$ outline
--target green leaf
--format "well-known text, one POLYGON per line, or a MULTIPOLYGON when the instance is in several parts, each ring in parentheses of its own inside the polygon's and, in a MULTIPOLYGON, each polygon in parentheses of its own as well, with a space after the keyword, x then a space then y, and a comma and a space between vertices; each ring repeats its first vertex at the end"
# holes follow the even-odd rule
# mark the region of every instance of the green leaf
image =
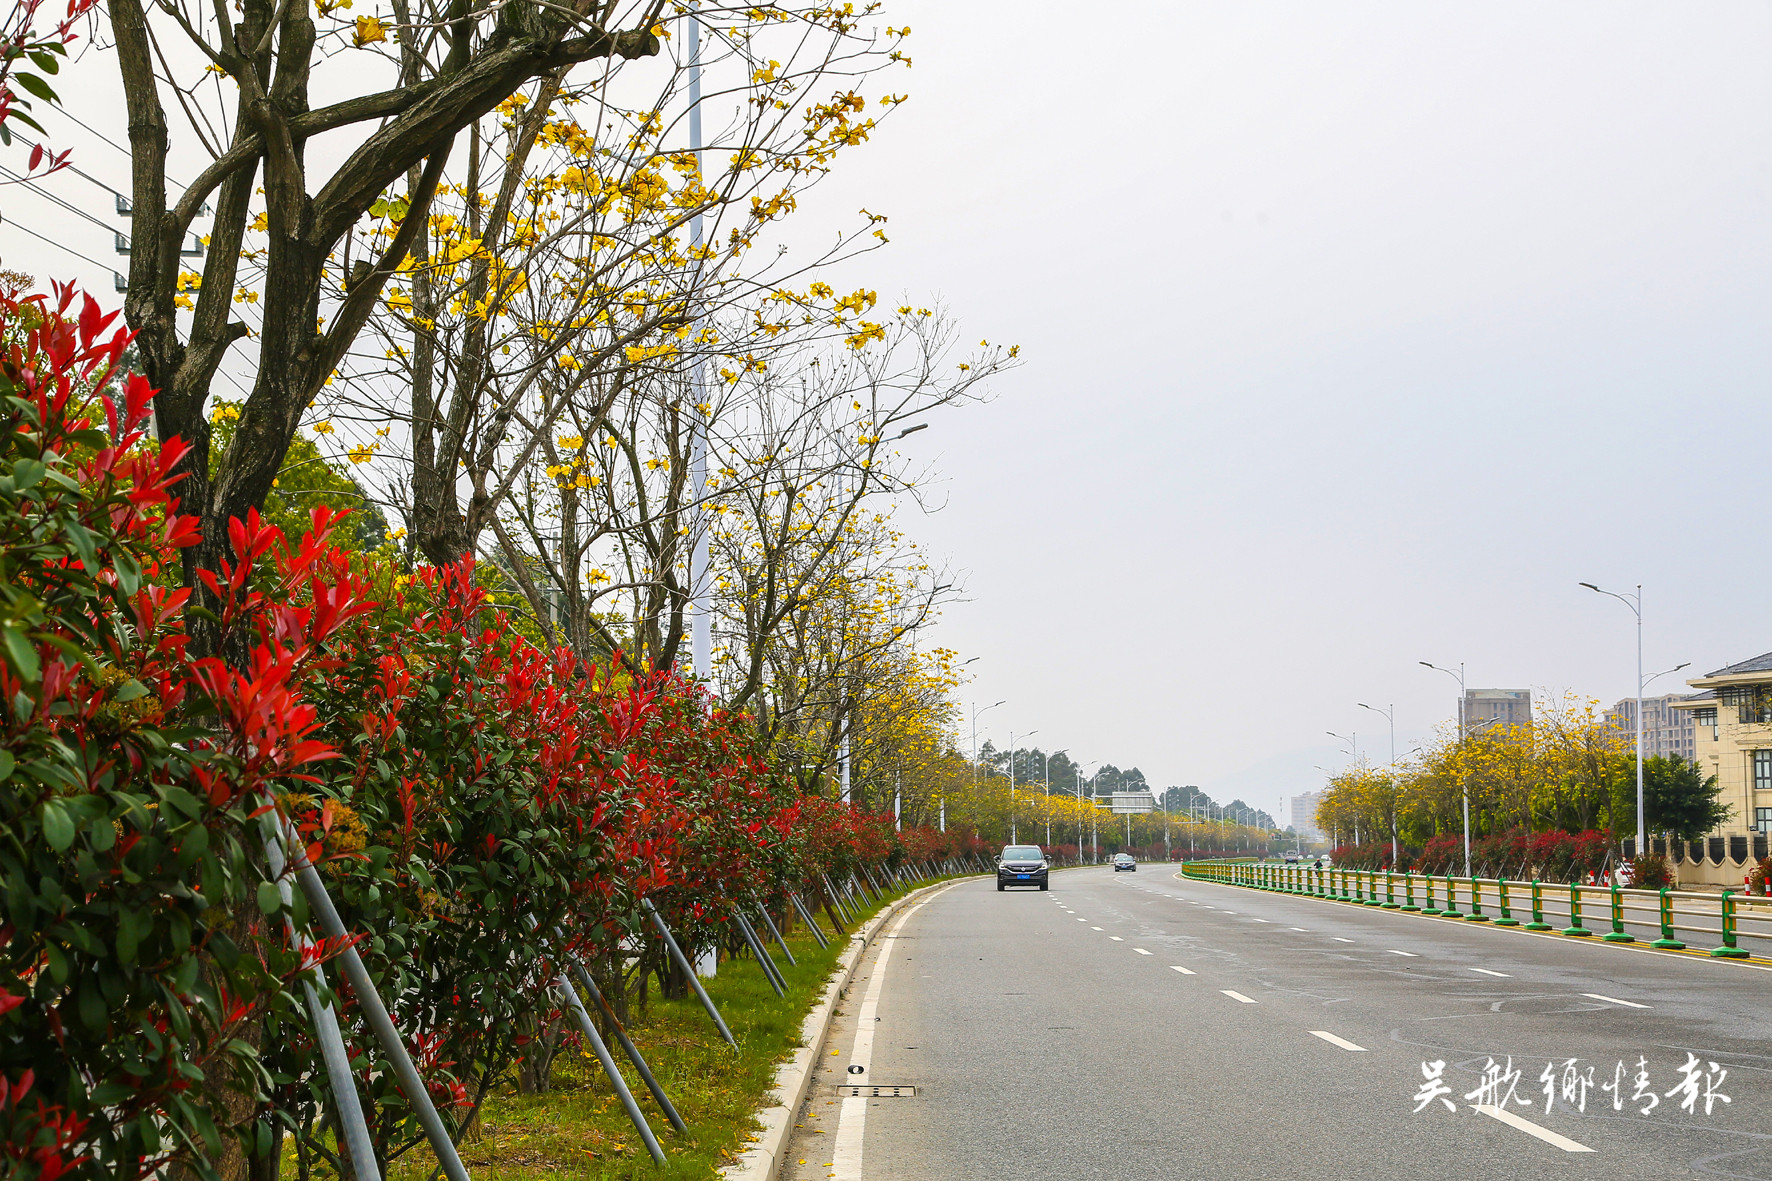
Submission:
MULTIPOLYGON (((58 73, 60 64, 55 54, 41 50, 36 50, 28 54, 32 63, 45 74, 54 75, 58 73)), ((53 48, 61 48, 57 46, 53 48)))
POLYGON ((137 910, 125 910, 120 913, 117 937, 117 947, 119 960, 126 965, 134 961, 137 949, 141 941, 151 929, 152 919, 148 912, 137 910))
POLYGON ((120 552, 115 555, 114 566, 119 585, 126 595, 134 595, 140 587, 141 573, 139 564, 128 554, 120 552))
POLYGON ((148 690, 140 681, 133 678, 118 687, 112 697, 114 703, 126 703, 148 695, 148 690))
POLYGON ((190 792, 175 784, 160 786, 159 793, 166 802, 192 820, 200 819, 203 814, 203 806, 190 792))
POLYGON ((28 683, 35 683, 40 678, 40 667, 37 654, 24 632, 10 626, 0 625, 0 643, 9 664, 20 679, 28 683))
POLYGON ((75 823, 60 800, 52 798, 44 802, 41 822, 45 838, 52 850, 59 852, 66 850, 72 844, 75 834, 75 823))
POLYGON ((269 881, 261 881, 257 887, 257 901, 260 909, 267 915, 275 915, 281 907, 281 898, 276 883, 269 881))
POLYGON ((37 460, 20 459, 14 465, 12 474, 14 489, 22 492, 34 486, 47 471, 47 466, 37 460))
POLYGON ((14 758, 9 751, 0 750, 0 781, 4 781, 10 777, 16 765, 14 758))
POLYGON ((29 73, 15 72, 12 77, 22 86, 33 95, 48 102, 59 103, 59 98, 51 87, 40 78, 29 73))

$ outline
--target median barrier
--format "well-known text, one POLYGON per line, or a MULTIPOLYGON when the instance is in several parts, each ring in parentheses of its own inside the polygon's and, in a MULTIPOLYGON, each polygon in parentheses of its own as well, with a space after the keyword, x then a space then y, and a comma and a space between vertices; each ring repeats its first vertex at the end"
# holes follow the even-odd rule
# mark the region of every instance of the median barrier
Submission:
POLYGON ((1536 933, 1556 932, 1575 939, 1600 935, 1603 942, 1642 943, 1659 950, 1692 952, 1720 959, 1755 958, 1741 940, 1765 940, 1772 947, 1772 905, 1730 890, 1719 895, 1671 889, 1648 890, 1619 886, 1558 885, 1556 904, 1551 906, 1542 881, 1470 878, 1402 872, 1402 902, 1397 904, 1397 873, 1385 871, 1381 890, 1377 871, 1221 862, 1185 862, 1179 867, 1185 877, 1353 904, 1513 928, 1536 933), (1597 930, 1586 923, 1587 908, 1605 903, 1608 921, 1597 930), (1458 908, 1459 881, 1470 890, 1468 914, 1458 908), (1517 897, 1522 908, 1530 906, 1530 922, 1512 914, 1517 897), (1561 925, 1547 920, 1547 911, 1564 921, 1561 925), (1437 904, 1441 887, 1445 890, 1443 907, 1437 904), (1528 892, 1523 899, 1514 892, 1523 886, 1528 892), (1419 882, 1422 892, 1419 907, 1416 890, 1419 882), (1497 914, 1484 910, 1492 902, 1497 914), (1647 931, 1633 934, 1630 925, 1647 931))

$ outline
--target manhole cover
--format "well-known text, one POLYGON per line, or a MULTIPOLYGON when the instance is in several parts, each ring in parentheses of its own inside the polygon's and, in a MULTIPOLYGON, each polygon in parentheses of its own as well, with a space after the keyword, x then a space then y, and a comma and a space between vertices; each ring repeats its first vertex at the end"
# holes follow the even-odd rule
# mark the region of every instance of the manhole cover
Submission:
POLYGON ((883 1085, 871 1084, 859 1085, 845 1084, 838 1087, 840 1095, 844 1097, 886 1098, 893 1097, 915 1097, 917 1088, 909 1085, 883 1085))

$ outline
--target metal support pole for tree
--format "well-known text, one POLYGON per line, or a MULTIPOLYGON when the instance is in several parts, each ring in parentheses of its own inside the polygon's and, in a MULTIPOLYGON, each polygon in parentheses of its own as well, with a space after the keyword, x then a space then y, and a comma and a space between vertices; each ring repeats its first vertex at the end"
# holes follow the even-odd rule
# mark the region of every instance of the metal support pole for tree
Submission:
POLYGON ((734 910, 734 917, 742 936, 757 959, 772 988, 778 996, 785 996, 785 980, 779 976, 778 970, 751 926, 741 912, 734 910))
POLYGON ((791 966, 797 966, 797 962, 794 958, 783 937, 767 910, 766 906, 758 899, 754 892, 751 892, 753 902, 791 966))
POLYGON ((555 977, 555 986, 576 1017, 581 1031, 589 1042, 609 1079, 629 1118, 640 1135, 655 1163, 665 1164, 666 1158, 609 1050, 584 1007, 582 1000, 564 975, 555 977))
POLYGON ((821 948, 829 947, 828 941, 812 914, 796 893, 790 891, 787 895, 803 919, 811 929, 821 948))
MULTIPOLYGON (((342 1131, 356 1181, 379 1181, 379 1172, 373 1145, 334 1007, 321 999, 310 977, 303 977, 303 991, 332 1092, 337 1125, 342 1131)), ((284 871, 287 864, 279 834, 289 836, 277 811, 266 812, 263 823, 267 865, 276 883, 288 932, 296 949, 304 954, 313 944, 295 925, 292 916, 293 889, 284 871)), ((323 968, 316 963, 311 974, 323 980, 323 968)))
POLYGON ((351 986, 368 1027, 390 1061, 398 1083, 449 1181, 469 1181, 469 1176, 415 1066, 335 908, 316 870, 308 861, 299 843, 288 846, 297 877, 310 908, 327 936, 344 946, 340 956, 343 974, 351 986))
POLYGON ((688 1128, 615 1013, 613 1008, 601 992, 588 970, 574 958, 569 961, 574 976, 586 990, 614 1033, 625 1054, 633 1064, 656 1101, 676 1130, 687 1135, 688 1128))
POLYGON ((667 945, 669 951, 680 969, 688 979, 698 998, 725 1040, 736 1049, 737 1044, 735 1039, 696 975, 692 965, 659 912, 649 898, 642 898, 639 903, 647 911, 667 945))

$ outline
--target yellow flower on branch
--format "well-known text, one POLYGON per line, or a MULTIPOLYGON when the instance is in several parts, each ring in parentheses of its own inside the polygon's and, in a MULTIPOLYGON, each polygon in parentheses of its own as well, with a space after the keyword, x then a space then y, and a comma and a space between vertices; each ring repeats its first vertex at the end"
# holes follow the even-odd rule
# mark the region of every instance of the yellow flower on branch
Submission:
POLYGON ((358 16, 356 20, 353 35, 354 44, 358 47, 363 47, 371 43, 387 41, 385 28, 377 16, 358 16))

